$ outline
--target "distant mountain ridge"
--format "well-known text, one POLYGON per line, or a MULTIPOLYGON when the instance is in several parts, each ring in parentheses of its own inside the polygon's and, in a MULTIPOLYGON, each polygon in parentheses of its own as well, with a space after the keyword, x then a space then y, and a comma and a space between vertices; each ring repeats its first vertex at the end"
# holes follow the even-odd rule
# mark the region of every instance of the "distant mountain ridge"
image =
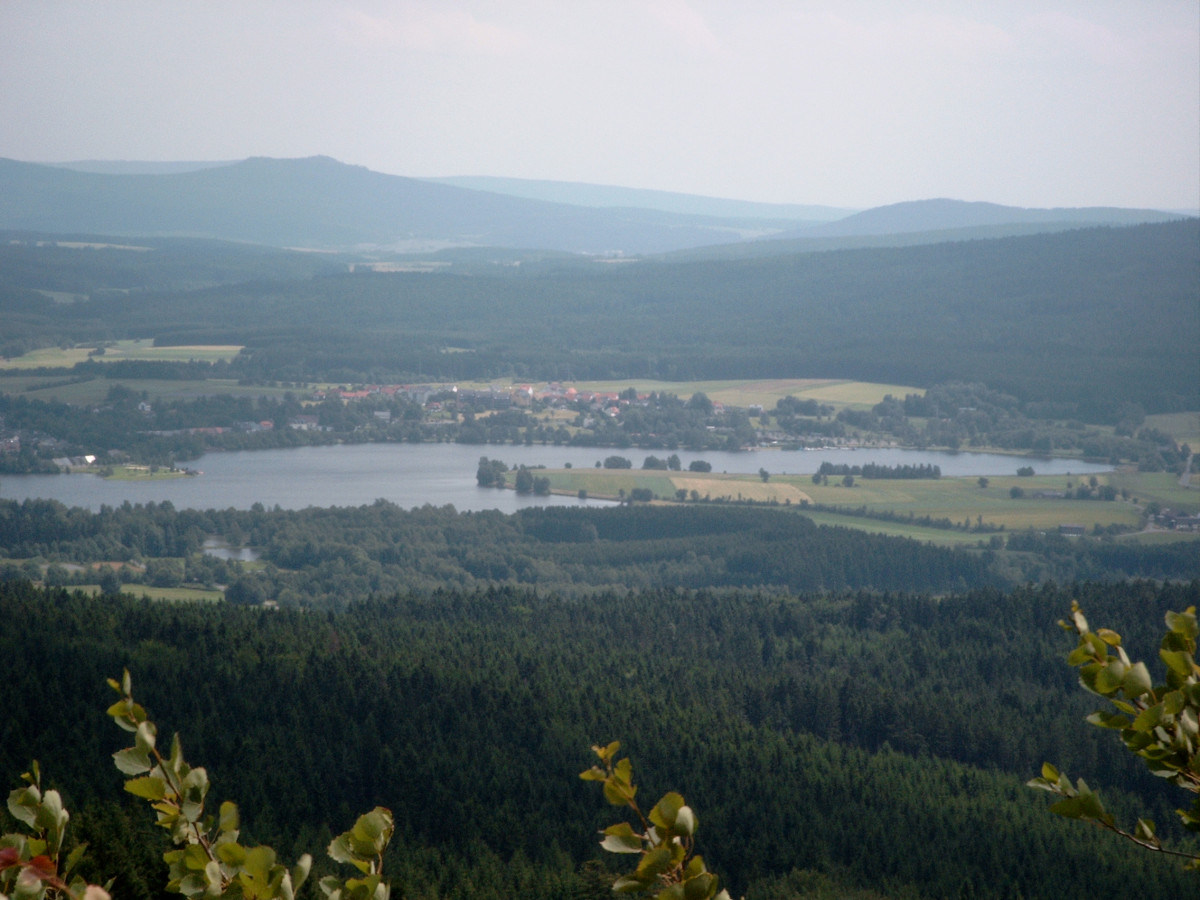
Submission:
POLYGON ((165 173, 112 174, 0 159, 0 229, 52 232, 203 237, 311 249, 426 249, 453 245, 514 247, 594 254, 641 254, 736 241, 749 234, 778 233, 782 225, 636 209, 599 209, 514 197, 377 172, 324 157, 298 159, 252 158, 233 164, 165 173))
POLYGON ((99 174, 171 174, 194 171, 236 164, 239 160, 211 161, 149 161, 127 160, 79 160, 46 164, 54 167, 99 174))
POLYGON ((904 202, 875 208, 853 214, 838 221, 809 227, 779 237, 850 237, 1010 225, 1056 225, 1068 223, 1082 227, 1098 225, 1128 225, 1172 221, 1183 217, 1175 214, 1153 210, 1104 207, 1058 208, 1051 209, 1014 207, 985 202, 974 202, 939 198, 904 202))
MULTIPOLYGON (((601 255, 656 254, 725 244, 737 249, 756 239, 844 238, 929 232, 929 243, 955 239, 954 230, 1018 225, 1049 230, 1096 225, 1126 225, 1182 218, 1151 210, 1102 209, 1042 210, 949 200, 923 200, 885 206, 814 225, 811 218, 834 215, 832 208, 754 203, 605 186, 485 178, 428 180, 379 173, 324 157, 277 159, 257 157, 231 163, 154 163, 89 161, 48 166, 0 158, 0 229, 57 233, 203 237, 283 247, 347 250, 428 251, 442 247, 502 247, 601 255), (536 197, 480 189, 483 185, 541 195, 536 197)), ((811 249, 832 249, 827 242, 811 249)))
POLYGON ((457 176, 426 179, 433 182, 515 196, 589 207, 651 209, 681 214, 733 218, 817 222, 841 220, 856 210, 828 206, 756 202, 655 190, 572 182, 481 176, 457 176))

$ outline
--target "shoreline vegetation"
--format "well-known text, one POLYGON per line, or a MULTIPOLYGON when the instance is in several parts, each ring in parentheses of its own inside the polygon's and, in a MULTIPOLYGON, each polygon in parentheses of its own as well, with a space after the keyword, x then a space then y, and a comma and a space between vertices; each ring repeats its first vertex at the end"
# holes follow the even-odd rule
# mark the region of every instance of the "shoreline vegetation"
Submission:
MULTIPOLYGON (((1070 475, 994 476, 947 476, 934 480, 906 479, 866 479, 847 485, 841 479, 816 486, 809 474, 767 475, 679 472, 638 469, 537 469, 527 470, 548 482, 543 493, 625 504, 673 505, 722 504, 767 507, 796 512, 824 523, 954 545, 972 544, 987 536, 1034 530, 1114 536, 1137 537, 1170 531, 1155 524, 1158 509, 1200 509, 1200 496, 1196 490, 1175 486, 1163 478, 1125 469, 1088 477, 1070 475)), ((508 479, 493 487, 521 492, 517 482, 508 479)), ((1179 538, 1200 540, 1200 531, 1177 531, 1179 538)))
MULTIPOLYGON (((523 491, 618 502, 755 504, 797 509, 849 527, 957 544, 1006 531, 1069 527, 1091 534, 1126 534, 1155 528, 1154 515, 1163 509, 1195 515, 1200 509, 1196 488, 1164 484, 1200 424, 1200 414, 1183 413, 1146 416, 1104 427, 1026 418, 1015 400, 978 385, 944 385, 926 389, 834 379, 560 382, 537 385, 496 382, 408 386, 297 384, 237 385, 241 395, 224 393, 234 383, 209 379, 158 380, 106 376, 113 362, 79 380, 57 380, 42 388, 22 377, 23 393, 1 397, 10 430, 33 405, 42 414, 58 396, 58 421, 44 414, 38 421, 75 435, 74 449, 120 446, 119 432, 86 431, 96 419, 112 419, 133 446, 72 470, 128 481, 174 479, 200 474, 175 462, 207 452, 354 443, 459 443, 503 459, 505 445, 586 446, 629 459, 627 469, 546 469, 523 491), (915 470, 895 479, 870 476, 873 448, 995 453, 1012 456, 1016 475, 983 479, 939 477, 915 470), (749 451, 761 465, 758 476, 671 470, 666 461, 674 449, 749 451), (1094 478, 1030 475, 1044 458, 1107 462, 1113 469, 1094 478), (821 481, 795 469, 822 466, 821 449, 858 450, 863 464, 827 468, 821 481)), ((0 467, 12 474, 37 471, 46 461, 22 447, 22 454, 0 453, 0 467)), ((4 375, 0 386, 14 388, 13 376, 4 375)))

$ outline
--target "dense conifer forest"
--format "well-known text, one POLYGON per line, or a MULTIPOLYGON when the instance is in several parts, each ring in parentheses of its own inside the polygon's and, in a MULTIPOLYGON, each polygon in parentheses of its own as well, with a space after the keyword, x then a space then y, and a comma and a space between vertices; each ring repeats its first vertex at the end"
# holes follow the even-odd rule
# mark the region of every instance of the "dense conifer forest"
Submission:
POLYGON ((647 260, 609 268, 578 260, 515 266, 482 264, 433 272, 348 272, 346 268, 207 245, 196 251, 197 277, 177 258, 184 247, 170 244, 173 262, 141 281, 140 261, 161 251, 90 250, 84 261, 60 267, 61 249, 0 245, 0 313, 6 318, 5 353, 68 342, 151 336, 160 344, 236 344, 248 347, 235 366, 241 377, 289 381, 526 378, 536 379, 835 377, 924 386, 954 380, 978 381, 1019 397, 1075 404, 1086 422, 1124 402, 1138 402, 1149 412, 1197 408, 1193 349, 1200 341, 1194 310, 1200 271, 1200 223, 1189 221, 903 248, 801 253, 764 259, 679 263, 647 260), (79 293, 83 302, 57 303, 40 291, 79 293), (137 255, 138 267, 107 260, 137 255))
POLYGON ((0 579, 37 578, 59 585, 96 583, 96 566, 120 563, 120 579, 160 587, 222 585, 229 602, 251 606, 268 600, 283 606, 337 609, 373 593, 515 587, 568 597, 608 590, 747 589, 771 593, 855 589, 942 592, 982 587, 1010 587, 1025 581, 1141 578, 1188 579, 1197 574, 1195 541, 1143 544, 1013 532, 1005 547, 982 536, 977 547, 953 550, 903 538, 876 535, 841 527, 817 526, 799 510, 718 504, 674 507, 636 505, 605 509, 531 508, 514 515, 491 512, 460 513, 449 507, 406 510, 384 501, 361 507, 293 510, 177 510, 169 503, 107 507, 96 513, 50 501, 0 501, 0 555, 13 560, 0 567, 0 579), (258 547, 262 557, 252 565, 203 553, 205 540, 216 535, 238 546, 258 547))
POLYGON ((710 866, 748 900, 807 896, 804 886, 863 890, 890 897, 1087 897, 1130 883, 1145 897, 1184 897, 1195 882, 1174 863, 1047 813, 1042 798, 1023 786, 1047 758, 1108 788, 1109 803, 1123 813, 1147 806, 1167 830, 1179 799, 1082 718, 1092 706, 1063 659, 1069 643, 1053 623, 1078 598, 1095 620, 1120 625, 1131 649, 1151 650, 1164 612, 1200 602, 1200 584, 1132 582, 932 595, 853 591, 777 595, 671 590, 609 592, 572 599, 515 588, 379 596, 330 614, 95 599, 18 582, 0 584, 0 672, 5 688, 0 770, 13 779, 36 756, 49 784, 60 788, 97 860, 118 876, 120 896, 155 897, 161 883, 150 818, 121 800, 121 777, 106 761, 124 739, 107 721, 104 679, 129 666, 140 696, 165 733, 181 730, 189 758, 206 764, 219 796, 238 799, 248 835, 288 852, 317 849, 374 803, 392 808, 398 827, 387 869, 406 898, 603 897, 595 833, 612 819, 596 791, 575 776, 589 764, 588 744, 620 737, 631 754, 649 795, 680 788, 699 814, 701 847, 710 866))

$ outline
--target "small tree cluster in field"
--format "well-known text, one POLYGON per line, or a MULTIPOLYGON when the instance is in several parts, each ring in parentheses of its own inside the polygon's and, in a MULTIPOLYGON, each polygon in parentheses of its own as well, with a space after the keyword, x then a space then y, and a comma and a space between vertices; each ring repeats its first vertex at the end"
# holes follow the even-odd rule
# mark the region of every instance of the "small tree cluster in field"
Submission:
MULTIPOLYGON (((1073 603, 1069 620, 1060 621, 1060 626, 1078 635, 1078 643, 1067 662, 1080 668, 1080 682, 1087 690, 1109 700, 1116 709, 1095 711, 1087 720, 1094 726, 1116 730, 1127 748, 1143 760, 1152 773, 1198 796, 1189 809, 1177 811, 1186 830, 1200 834, 1200 668, 1195 661, 1198 628, 1195 608, 1166 614, 1167 631, 1162 640, 1159 655, 1166 667, 1165 682, 1155 686, 1145 662, 1132 662, 1122 645, 1121 635, 1107 628, 1091 630, 1078 603, 1073 603)), ((1131 831, 1120 827, 1093 790, 1081 778, 1074 784, 1051 763, 1044 763, 1041 776, 1030 781, 1029 785, 1061 797, 1050 809, 1059 815, 1094 823, 1152 851, 1185 858, 1188 868, 1200 870, 1200 853, 1167 849, 1159 839, 1154 822, 1140 817, 1131 831)))

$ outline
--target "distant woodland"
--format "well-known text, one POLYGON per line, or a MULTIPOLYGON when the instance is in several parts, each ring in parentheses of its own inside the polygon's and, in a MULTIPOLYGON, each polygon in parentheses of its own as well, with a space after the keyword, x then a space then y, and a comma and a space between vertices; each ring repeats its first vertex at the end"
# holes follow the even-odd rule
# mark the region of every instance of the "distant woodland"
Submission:
POLYGON ((0 245, 0 312, 6 323, 3 353, 10 356, 35 347, 133 337, 153 338, 159 344, 240 344, 248 348, 230 367, 238 378, 292 382, 515 378, 540 379, 835 377, 924 386, 951 381, 977 381, 1020 398, 1066 404, 1085 422, 1111 417, 1116 406, 1132 401, 1151 413, 1200 407, 1193 351, 1200 342, 1200 318, 1195 315, 1200 274, 1200 222, 1186 221, 915 247, 796 254, 760 259, 677 263, 646 261, 607 265, 552 258, 509 267, 478 262, 441 272, 351 273, 331 260, 169 242, 161 271, 143 270, 159 251, 87 250, 0 245), (71 292, 87 299, 63 304, 38 291, 71 292))
POLYGON ((1005 587, 1028 581, 1137 578, 1186 579, 1197 575, 1195 541, 1147 545, 1113 540, 1072 541, 1055 534, 1013 532, 1005 543, 982 535, 977 546, 956 550, 844 528, 814 525, 800 510, 709 504, 669 507, 636 505, 609 509, 531 508, 511 516, 495 512, 457 513, 452 507, 405 510, 383 501, 357 508, 288 510, 175 510, 170 503, 103 508, 98 514, 52 501, 0 501, 0 556, 15 560, 0 567, 0 578, 45 580, 58 585, 96 584, 96 564, 124 563, 110 590, 119 591, 121 582, 167 587, 221 585, 229 602, 337 609, 370 594, 452 588, 466 591, 507 586, 575 597, 607 590, 736 589, 778 593, 830 590, 920 591, 936 593, 979 587, 1005 587), (261 559, 251 565, 202 553, 205 539, 216 535, 234 545, 260 548, 261 559))

